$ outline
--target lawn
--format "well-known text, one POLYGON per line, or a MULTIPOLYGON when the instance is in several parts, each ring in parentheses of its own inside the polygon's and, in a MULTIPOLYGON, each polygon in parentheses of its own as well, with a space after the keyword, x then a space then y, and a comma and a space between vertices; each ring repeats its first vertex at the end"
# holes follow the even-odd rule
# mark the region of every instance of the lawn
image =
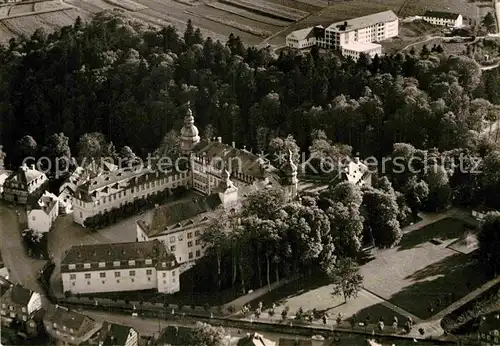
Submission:
POLYGON ((423 319, 428 318, 487 281, 487 277, 483 275, 480 266, 474 259, 473 254, 465 254, 454 250, 449 247, 460 239, 473 228, 459 220, 451 218, 446 218, 404 235, 398 247, 386 250, 379 250, 375 259, 362 267, 361 271, 365 278, 364 287, 371 292, 423 319))

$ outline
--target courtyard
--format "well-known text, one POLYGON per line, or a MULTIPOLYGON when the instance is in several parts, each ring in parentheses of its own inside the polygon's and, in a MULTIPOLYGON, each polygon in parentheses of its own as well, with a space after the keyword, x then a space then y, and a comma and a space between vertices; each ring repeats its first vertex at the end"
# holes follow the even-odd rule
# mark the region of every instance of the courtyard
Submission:
POLYGON ((361 266, 360 270, 364 278, 363 288, 355 299, 348 300, 346 304, 341 296, 332 296, 332 286, 325 282, 314 282, 310 280, 302 280, 288 284, 253 301, 250 305, 255 306, 262 300, 266 312, 274 302, 277 306, 275 319, 281 318, 280 313, 285 307, 289 307, 289 316, 294 315, 299 308, 308 311, 316 310, 327 313, 333 320, 340 313, 345 320, 355 314, 358 321, 364 321, 367 317, 374 323, 381 318, 390 323, 395 317, 404 322, 409 315, 416 322, 427 320, 451 304, 487 282, 487 277, 483 275, 472 254, 478 244, 474 240, 475 225, 471 224, 466 215, 451 211, 445 214, 431 216, 431 220, 425 216, 421 222, 405 228, 403 237, 399 245, 390 249, 377 249, 372 254, 374 258, 361 266))

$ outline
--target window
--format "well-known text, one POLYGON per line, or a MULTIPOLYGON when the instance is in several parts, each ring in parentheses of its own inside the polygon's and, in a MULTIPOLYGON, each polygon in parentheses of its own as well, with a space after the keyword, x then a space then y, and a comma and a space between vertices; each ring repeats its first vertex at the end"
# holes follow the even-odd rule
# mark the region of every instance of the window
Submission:
POLYGON ((196 250, 196 257, 200 257, 200 250, 196 250))
POLYGON ((76 265, 74 264, 69 264, 68 267, 68 269, 72 270, 76 268, 76 265))
POLYGON ((135 266, 135 260, 129 260, 128 263, 130 266, 135 266))
POLYGON ((120 282, 120 280, 116 280, 116 283, 119 284, 120 282))
POLYGON ((147 275, 152 275, 152 270, 151 269, 147 269, 146 272, 147 275))
POLYGON ((174 276, 172 279, 173 284, 174 283, 176 282, 176 278, 174 276))
POLYGON ((90 281, 87 281, 87 285, 90 285, 90 281))
POLYGON ((84 263, 84 267, 85 269, 89 269, 91 267, 90 263, 84 263))
POLYGON ((163 284, 166 284, 166 280, 163 280, 163 284))
POLYGON ((166 273, 164 273, 166 272, 162 273, 162 277, 165 278, 166 277, 166 273))
POLYGON ((178 241, 183 241, 183 235, 179 235, 178 237, 178 241))
POLYGON ((174 271, 176 270, 172 271, 172 276, 175 276, 176 275, 176 271, 174 271))
POLYGON ((115 272, 114 274, 115 278, 118 277, 122 276, 121 275, 121 273, 119 272, 115 272))
POLYGON ((200 235, 200 231, 195 231, 195 236, 199 236, 200 235))
POLYGON ((188 232, 187 234, 187 238, 190 239, 192 238, 192 232, 188 232))
POLYGON ((188 241, 188 247, 192 247, 193 245, 192 241, 188 241))
POLYGON ((136 271, 133 270, 129 271, 129 276, 135 276, 135 272, 136 271))
POLYGON ((176 250, 176 246, 174 245, 173 244, 170 248, 170 249, 172 252, 176 250))
POLYGON ((170 237, 170 243, 175 243, 175 236, 171 236, 173 237, 170 237))
POLYGON ((162 262, 162 267, 166 267, 166 262, 162 262))
POLYGON ((70 280, 76 280, 76 274, 70 274, 70 280))
POLYGON ((100 278, 105 278, 106 277, 106 273, 105 272, 101 272, 100 274, 100 278))
POLYGON ((83 218, 83 216, 82 212, 78 213, 80 214, 80 218, 83 218))
POLYGON ((34 216, 32 216, 32 221, 35 221, 36 219, 36 217, 34 216))
POLYGON ((114 267, 119 267, 120 265, 120 261, 114 261, 113 263, 114 267))
POLYGON ((146 259, 145 262, 146 265, 151 265, 152 264, 152 260, 150 259, 146 259))
POLYGON ((90 279, 91 278, 91 274, 89 273, 85 273, 85 279, 90 279))
POLYGON ((131 281, 133 284, 135 282, 134 278, 132 278, 131 281))
POLYGON ((196 245, 200 245, 201 244, 201 240, 199 239, 198 238, 195 242, 196 245))
POLYGON ((26 312, 26 308, 24 307, 22 307, 22 312, 25 313, 26 312))
POLYGON ((98 268, 104 268, 105 266, 105 262, 99 262, 98 266, 100 267, 98 268))
POLYGON ((189 259, 192 259, 193 257, 193 252, 189 252, 189 259))

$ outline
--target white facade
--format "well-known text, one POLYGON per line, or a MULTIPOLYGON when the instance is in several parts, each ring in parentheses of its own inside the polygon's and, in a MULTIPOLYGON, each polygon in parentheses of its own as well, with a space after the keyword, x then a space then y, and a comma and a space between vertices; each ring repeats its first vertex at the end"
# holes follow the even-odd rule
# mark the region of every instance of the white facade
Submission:
POLYGON ((73 200, 73 218, 76 223, 83 225, 86 218, 118 208, 137 199, 142 199, 154 194, 160 192, 180 186, 185 186, 189 184, 190 176, 188 172, 165 175, 158 172, 154 173, 149 169, 145 169, 140 171, 133 171, 121 169, 116 171, 104 173, 88 182, 80 187, 85 186, 88 190, 81 193, 77 193, 73 200))
POLYGON ((287 35, 285 40, 286 42, 286 46, 290 48, 299 49, 308 48, 314 46, 316 43, 316 38, 313 33, 314 27, 294 31, 287 35))
POLYGON ((356 42, 367 43, 377 42, 398 36, 399 32, 399 20, 393 11, 386 11, 362 17, 351 19, 347 21, 335 23, 325 28, 325 37, 317 39, 319 46, 323 48, 331 48, 340 50, 343 45, 351 44, 356 42))
POLYGON ((186 226, 175 229, 167 233, 148 236, 138 222, 137 227, 137 237, 138 241, 147 241, 156 239, 162 242, 167 248, 171 252, 175 255, 175 257, 179 264, 184 264, 188 262, 193 262, 205 255, 205 247, 201 240, 201 236, 208 224, 210 219, 207 216, 206 220, 195 223, 190 223, 186 226))
POLYGON ((28 228, 35 231, 42 233, 49 232, 51 228, 53 223, 59 215, 59 201, 58 197, 51 193, 46 191, 39 199, 36 206, 32 209, 27 209, 27 214, 28 228))
POLYGON ((36 193, 37 195, 42 189, 42 188, 48 184, 48 179, 44 173, 36 169, 34 165, 27 166, 25 163, 17 171, 13 173, 4 181, 3 188, 3 195, 4 199, 10 202, 16 202, 24 204, 28 202, 28 198, 36 193))
POLYGON ((345 57, 349 57, 356 61, 359 58, 361 54, 366 54, 372 58, 377 55, 381 56, 382 52, 382 47, 380 44, 370 43, 362 43, 358 42, 356 43, 346 44, 342 46, 342 55, 345 57))
POLYGON ((90 293, 145 290, 156 289, 162 293, 174 293, 179 291, 179 267, 173 255, 169 253, 164 245, 158 241, 141 242, 104 244, 73 246, 65 255, 61 263, 61 277, 64 292, 79 293, 90 293))
POLYGON ((434 25, 441 26, 453 27, 457 28, 463 26, 463 16, 460 14, 456 14, 443 12, 439 12, 427 11, 422 18, 422 19, 427 22, 434 25))
POLYGON ((111 268, 106 270, 98 271, 76 271, 73 273, 61 273, 64 292, 69 291, 73 293, 90 293, 145 290, 156 289, 162 293, 173 293, 178 292, 180 288, 179 283, 178 271, 174 270, 167 270, 157 269, 152 266, 143 268, 129 269, 111 268))

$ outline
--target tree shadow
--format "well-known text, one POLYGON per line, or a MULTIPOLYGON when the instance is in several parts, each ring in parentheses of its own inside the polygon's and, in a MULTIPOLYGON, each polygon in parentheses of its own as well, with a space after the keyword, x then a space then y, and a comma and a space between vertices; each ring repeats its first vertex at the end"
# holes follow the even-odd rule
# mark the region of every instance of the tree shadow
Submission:
POLYGON ((461 238, 465 232, 475 229, 473 227, 460 220, 453 218, 445 218, 421 228, 408 233, 404 234, 399 244, 398 251, 407 250, 435 239, 443 241, 461 238))
POLYGON ((404 279, 409 280, 418 281, 393 295, 389 300, 393 304, 423 319, 429 318, 488 281, 488 277, 483 272, 479 263, 473 259, 473 256, 460 254, 455 254, 415 272, 404 279))
MULTIPOLYGON (((276 289, 271 291, 260 297, 250 302, 249 301, 250 306, 255 307, 262 301, 265 310, 272 307, 273 303, 277 306, 282 305, 286 305, 287 301, 292 298, 321 287, 330 284, 329 279, 325 276, 321 275, 312 275, 307 277, 303 277, 288 283, 276 289)), ((303 310, 307 310, 306 306, 303 310)))
MULTIPOLYGON (((381 304, 374 304, 376 305, 369 306, 357 312, 355 316, 356 325, 355 325, 354 329, 361 330, 365 329, 369 331, 373 330, 377 331, 378 326, 377 325, 378 321, 382 318, 384 322, 386 330, 392 329, 392 325, 395 316, 398 320, 398 324, 400 328, 402 327, 407 320, 408 316, 404 316, 381 304), (358 325, 361 321, 366 326, 361 327, 358 325)), ((350 316, 347 320, 352 323, 354 316, 350 316)))

